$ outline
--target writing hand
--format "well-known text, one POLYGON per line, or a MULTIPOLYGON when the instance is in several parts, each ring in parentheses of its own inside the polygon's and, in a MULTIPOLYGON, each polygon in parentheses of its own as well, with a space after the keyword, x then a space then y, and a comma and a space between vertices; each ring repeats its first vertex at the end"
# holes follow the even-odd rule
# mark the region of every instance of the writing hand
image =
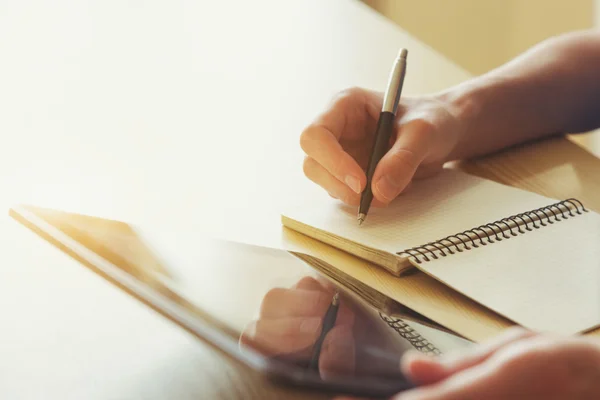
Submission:
MULTIPOLYGON (((382 93, 354 88, 339 93, 328 108, 309 126, 302 132, 300 143, 306 155, 304 162, 304 172, 307 177, 322 187, 332 196, 350 205, 357 206, 366 184, 366 170, 382 103, 382 93)), ((395 130, 389 150, 377 166, 373 179, 372 189, 374 196, 373 206, 385 206, 407 188, 411 180, 430 176, 441 170, 442 164, 448 160, 463 131, 462 122, 455 116, 449 103, 441 98, 432 96, 412 99, 402 99, 399 106, 395 130)))

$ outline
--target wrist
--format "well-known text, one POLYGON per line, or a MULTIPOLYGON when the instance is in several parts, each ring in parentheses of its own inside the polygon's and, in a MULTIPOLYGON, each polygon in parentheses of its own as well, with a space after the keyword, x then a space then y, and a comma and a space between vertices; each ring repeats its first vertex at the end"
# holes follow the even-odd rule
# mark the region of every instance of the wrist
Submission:
POLYGON ((471 156, 474 138, 473 134, 477 129, 485 102, 485 92, 475 80, 470 80, 439 93, 435 96, 445 104, 449 113, 455 119, 457 126, 457 141, 455 146, 449 156, 449 161, 455 160, 471 156))

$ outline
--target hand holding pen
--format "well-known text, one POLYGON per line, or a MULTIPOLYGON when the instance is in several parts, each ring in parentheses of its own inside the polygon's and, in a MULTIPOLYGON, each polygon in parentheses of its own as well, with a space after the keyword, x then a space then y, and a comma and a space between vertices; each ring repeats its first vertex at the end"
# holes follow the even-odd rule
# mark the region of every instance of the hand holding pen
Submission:
MULTIPOLYGON (((367 187, 367 168, 376 138, 378 121, 384 106, 384 94, 360 88, 353 88, 339 93, 323 113, 316 118, 302 133, 300 143, 306 155, 303 168, 306 176, 324 189, 333 197, 358 208, 362 194, 367 187)), ((455 149, 468 121, 458 117, 454 99, 450 99, 446 92, 414 98, 402 95, 393 120, 392 129, 383 157, 376 164, 369 187, 373 197, 371 207, 385 206, 405 190, 412 180, 430 176, 440 171, 444 163, 461 155, 455 149)), ((411 81, 407 74, 406 82, 411 81)))
POLYGON ((274 288, 267 293, 262 302, 258 319, 247 326, 241 338, 241 344, 258 350, 263 354, 292 361, 309 369, 318 371, 323 379, 332 374, 349 374, 355 369, 355 333, 357 314, 347 302, 342 302, 339 294, 331 287, 312 277, 308 276, 303 278, 290 288, 274 288), (336 305, 332 307, 334 297, 336 305))
POLYGON ((390 339, 402 340, 399 336, 395 337, 389 335, 389 326, 376 314, 368 313, 355 300, 340 292, 328 282, 307 275, 290 288, 275 288, 270 290, 263 299, 257 320, 252 322, 245 328, 240 340, 242 347, 252 348, 265 355, 293 362, 309 371, 316 371, 323 380, 342 375, 363 374, 392 375, 399 374, 399 360, 401 356, 396 342, 392 343, 390 339), (389 360, 381 359, 381 351, 389 356, 389 360), (377 349, 375 356, 370 352, 377 349))

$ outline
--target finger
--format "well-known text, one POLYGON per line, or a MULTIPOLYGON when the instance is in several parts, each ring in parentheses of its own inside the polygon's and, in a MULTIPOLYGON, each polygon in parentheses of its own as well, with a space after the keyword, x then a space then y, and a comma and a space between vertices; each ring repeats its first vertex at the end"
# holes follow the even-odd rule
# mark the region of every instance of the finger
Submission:
POLYGON ((568 376, 569 367, 552 353, 552 349, 557 345, 555 341, 543 336, 535 337, 526 337, 506 345, 480 363, 459 372, 439 382, 398 396, 395 400, 441 400, 480 399, 494 400, 519 398, 528 399, 555 399, 572 398, 564 391, 574 387, 568 376))
POLYGON ((360 195, 349 187, 347 184, 337 178, 312 157, 306 157, 304 161, 303 169, 307 178, 323 188, 333 197, 340 200, 345 203, 352 206, 358 206, 360 199, 360 195))
MULTIPOLYGON (((395 400, 418 400, 499 399, 552 399, 575 398, 573 390, 581 394, 581 386, 576 383, 578 378, 585 375, 581 370, 583 355, 589 355, 589 347, 579 352, 566 341, 544 336, 535 335, 506 345, 484 361, 468 369, 463 370, 435 384, 402 394, 395 400), (578 368, 574 368, 564 356, 573 357, 578 368)), ((591 369, 596 370, 597 360, 591 369)), ((592 382, 598 382, 593 377, 592 382)))
POLYGON ((332 294, 335 293, 335 292, 338 287, 337 285, 323 275, 322 274, 318 274, 316 278, 315 278, 319 284, 320 284, 322 289, 331 292, 332 294))
MULTIPOLYGON (((306 290, 316 290, 321 292, 327 301, 326 308, 329 308, 333 299, 334 294, 338 291, 338 288, 324 277, 320 276, 316 279, 309 277, 303 278, 296 286, 302 285, 302 289, 306 288, 306 290)), ((356 317, 356 313, 352 307, 352 299, 340 291, 340 303, 336 318, 336 325, 345 325, 353 327, 356 317)), ((319 310, 316 315, 323 316, 325 315, 326 311, 319 310)), ((308 316, 312 316, 316 314, 311 314, 308 316)))
MULTIPOLYGON (((351 206, 358 206, 360 201, 360 195, 348 188, 348 186, 341 182, 332 175, 324 168, 313 159, 310 157, 306 157, 304 163, 304 173, 309 179, 325 189, 331 196, 351 206)), ((375 207, 382 207, 386 205, 374 198, 370 206, 375 207)))
POLYGON ((458 353, 450 354, 444 357, 436 358, 422 355, 419 353, 408 353, 401 359, 401 370, 414 381, 422 384, 426 384, 443 380, 449 376, 483 362, 493 355, 498 350, 509 344, 536 335, 532 332, 519 327, 515 327, 507 330, 502 334, 483 344, 474 346, 470 349, 466 351, 458 353))
POLYGON ((511 396, 506 392, 511 392, 511 384, 510 377, 505 374, 496 373, 490 365, 483 364, 471 369, 462 372, 438 383, 420 387, 415 389, 404 392, 393 398, 393 400, 454 400, 477 399, 496 400, 514 398, 515 392, 511 396))
POLYGON ((355 342, 350 326, 341 325, 333 328, 327 335, 324 340, 319 360, 319 371, 323 379, 329 379, 337 377, 351 375, 355 368, 355 353, 356 349, 355 342))
POLYGON ((321 318, 314 318, 299 317, 295 318, 270 319, 254 321, 245 329, 240 340, 242 344, 257 348, 267 356, 293 353, 310 347, 316 342, 321 329, 321 318))
POLYGON ((410 192, 411 189, 413 185, 413 181, 412 181, 408 183, 400 194, 399 196, 403 195, 410 192))
POLYGON ((324 127, 312 125, 307 128, 303 133, 301 139, 301 146, 306 154, 317 161, 325 169, 340 182, 342 182, 355 193, 360 193, 364 187, 366 182, 366 177, 364 172, 356 160, 346 153, 331 131, 324 127))
POLYGON ((293 288, 305 290, 309 290, 320 291, 324 290, 323 286, 321 284, 318 280, 311 276, 306 276, 301 279, 294 285, 291 287, 293 288))
MULTIPOLYGON (((327 299, 327 306, 328 308, 337 289, 337 287, 328 280, 322 276, 317 276, 317 278, 307 277, 303 278, 293 287, 297 289, 318 291, 323 292, 327 299)), ((353 326, 355 318, 355 313, 349 305, 349 299, 340 292, 340 304, 336 319, 336 325, 346 325, 353 326)))
POLYGON ((412 381, 421 385, 426 385, 440 381, 445 378, 448 374, 446 369, 437 358, 414 351, 409 351, 401 357, 401 369, 404 374, 409 377, 412 381))
POLYGON ((323 291, 327 294, 329 301, 328 307, 336 292, 338 292, 340 296, 340 303, 336 319, 336 325, 347 325, 353 328, 356 316, 356 313, 352 305, 354 304, 352 298, 339 289, 339 287, 320 274, 315 281, 322 286, 318 289, 323 291))
POLYGON ((506 330, 501 334, 482 344, 477 346, 473 346, 469 351, 451 353, 441 359, 442 363, 451 373, 466 369, 485 361, 500 349, 512 343, 538 335, 538 333, 516 326, 506 330))
POLYGON ((398 196, 411 180, 417 169, 428 154, 433 133, 433 126, 426 122, 419 120, 414 120, 409 122, 401 128, 397 138, 392 147, 384 156, 378 164, 373 177, 373 184, 372 188, 374 196, 383 203, 388 203, 398 196))
POLYGON ((329 109, 324 113, 312 124, 303 131, 300 140, 301 147, 307 155, 313 158, 337 179, 345 184, 356 193, 361 193, 366 183, 366 176, 357 161, 344 150, 339 141, 342 136, 357 140, 364 137, 367 121, 373 119, 374 105, 379 97, 375 93, 357 88, 344 91, 337 95, 329 109))
POLYGON ((341 326, 354 327, 356 318, 356 313, 349 304, 350 300, 346 297, 341 297, 340 303, 336 319, 336 326, 341 326))
POLYGON ((263 299, 260 311, 260 318, 268 318, 272 319, 292 316, 293 317, 319 317, 324 315, 331 302, 332 295, 324 291, 293 289, 276 288, 269 290, 263 299))
POLYGON ((343 137, 353 140, 358 140, 362 139, 370 133, 365 130, 369 123, 373 129, 380 114, 384 94, 357 87, 353 87, 340 91, 333 97, 331 102, 326 111, 317 117, 314 124, 325 127, 332 132, 338 141, 343 137))

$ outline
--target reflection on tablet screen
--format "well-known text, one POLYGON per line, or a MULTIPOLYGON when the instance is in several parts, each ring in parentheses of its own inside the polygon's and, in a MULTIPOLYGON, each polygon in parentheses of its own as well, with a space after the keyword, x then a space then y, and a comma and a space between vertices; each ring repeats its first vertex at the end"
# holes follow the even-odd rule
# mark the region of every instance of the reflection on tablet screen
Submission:
POLYGON ((272 374, 286 375, 299 382, 309 379, 371 389, 375 393, 392 393, 410 385, 402 378, 399 366, 400 358, 409 345, 381 319, 377 311, 369 307, 346 288, 337 286, 289 252, 207 238, 185 229, 147 228, 91 217, 35 209, 35 214, 22 223, 35 226, 40 234, 95 270, 192 332, 233 356, 272 374))

